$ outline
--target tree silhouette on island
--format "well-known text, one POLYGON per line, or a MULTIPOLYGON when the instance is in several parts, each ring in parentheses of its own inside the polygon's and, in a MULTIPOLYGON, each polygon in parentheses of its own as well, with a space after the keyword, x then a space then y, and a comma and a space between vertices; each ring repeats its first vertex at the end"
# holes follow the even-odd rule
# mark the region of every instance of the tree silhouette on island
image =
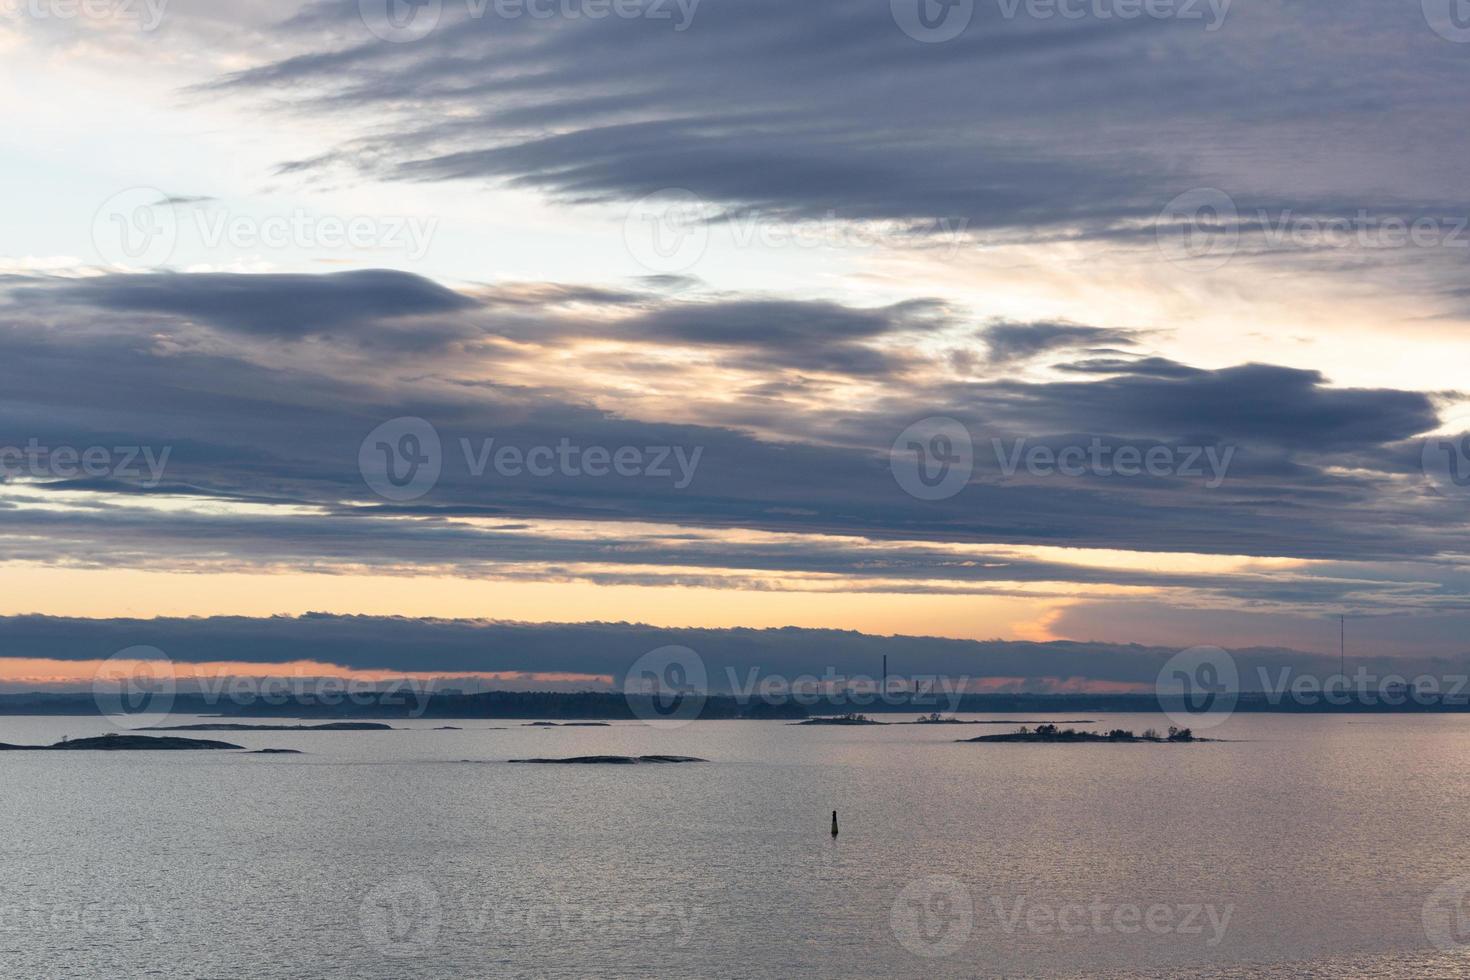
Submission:
POLYGON ((1072 728, 1060 729, 1056 724, 1042 724, 1033 729, 1023 725, 1016 732, 959 740, 965 742, 1049 743, 1151 743, 1158 744, 1207 742, 1213 740, 1196 737, 1189 728, 1170 727, 1166 735, 1162 735, 1154 728, 1146 729, 1141 736, 1124 729, 1114 729, 1106 733, 1080 731, 1072 728))

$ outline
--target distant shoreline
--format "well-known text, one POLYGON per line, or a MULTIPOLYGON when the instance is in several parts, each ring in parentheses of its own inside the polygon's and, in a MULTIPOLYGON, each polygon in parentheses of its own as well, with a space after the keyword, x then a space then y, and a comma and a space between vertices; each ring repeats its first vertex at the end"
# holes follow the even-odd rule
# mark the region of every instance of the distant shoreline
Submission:
MULTIPOLYGON (((174 716, 201 716, 225 723, 284 718, 324 721, 418 719, 478 719, 533 722, 615 722, 667 717, 671 707, 647 697, 626 698, 619 692, 493 692, 478 694, 433 694, 418 700, 400 690, 323 701, 307 697, 259 699, 238 702, 191 693, 175 695, 168 710, 174 716)), ((721 694, 705 697, 697 717, 704 720, 779 720, 788 722, 853 714, 909 717, 888 723, 914 724, 914 717, 933 713, 1001 716, 1014 715, 1033 723, 1052 714, 1065 724, 1112 714, 1190 714, 1181 700, 1138 694, 971 694, 958 697, 894 695, 884 699, 875 694, 816 700, 769 702, 721 694)), ((1305 704, 1286 697, 1273 702, 1262 694, 1242 694, 1232 708, 1234 714, 1354 714, 1358 715, 1453 714, 1470 712, 1470 703, 1412 699, 1405 703, 1305 704)), ((0 716, 103 717, 90 693, 40 693, 0 694, 0 716)), ((1002 718, 1000 724, 1025 723, 1002 718)))

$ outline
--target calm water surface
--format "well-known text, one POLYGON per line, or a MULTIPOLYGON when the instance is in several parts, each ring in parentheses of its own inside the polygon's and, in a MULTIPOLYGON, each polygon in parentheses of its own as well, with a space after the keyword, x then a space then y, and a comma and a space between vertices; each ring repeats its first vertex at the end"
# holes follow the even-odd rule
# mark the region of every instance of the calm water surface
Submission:
MULTIPOLYGON (((700 722, 672 732, 624 722, 607 728, 528 729, 516 721, 394 721, 413 730, 382 733, 232 733, 213 736, 254 748, 301 748, 300 757, 205 753, 0 753, 0 975, 8 977, 875 977, 1470 976, 1470 945, 1453 883, 1470 872, 1462 844, 1470 833, 1470 716, 1239 716, 1210 734, 1239 741, 1194 745, 961 745, 952 740, 1006 728, 919 727, 823 728, 768 722, 700 722), (514 757, 654 753, 701 755, 710 765, 617 767, 507 766, 514 757), (841 811, 841 837, 829 837, 831 810, 841 811)), ((0 742, 39 743, 106 732, 103 719, 0 717, 0 742)), ((1107 727, 1165 727, 1162 716, 1098 716, 1107 727)))

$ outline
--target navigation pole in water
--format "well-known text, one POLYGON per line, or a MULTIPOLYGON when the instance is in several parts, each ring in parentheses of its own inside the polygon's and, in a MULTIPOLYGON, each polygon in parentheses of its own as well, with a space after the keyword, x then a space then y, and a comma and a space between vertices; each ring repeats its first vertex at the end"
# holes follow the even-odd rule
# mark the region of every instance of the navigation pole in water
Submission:
POLYGON ((839 833, 837 814, 836 809, 832 813, 831 834, 833 838, 837 837, 839 833))

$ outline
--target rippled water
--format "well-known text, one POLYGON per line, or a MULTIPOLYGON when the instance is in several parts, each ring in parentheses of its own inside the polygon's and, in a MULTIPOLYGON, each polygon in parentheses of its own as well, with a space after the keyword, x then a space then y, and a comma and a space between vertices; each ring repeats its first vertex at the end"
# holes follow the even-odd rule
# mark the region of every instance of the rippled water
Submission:
MULTIPOLYGON (((513 721, 407 722, 414 730, 383 733, 233 733, 215 736, 250 747, 302 748, 300 757, 204 753, 1 754, 0 975, 22 977, 545 977, 1466 976, 1470 965, 1470 917, 1459 916, 1463 842, 1470 827, 1470 718, 1238 716, 1213 734, 1240 741, 1194 745, 963 745, 952 740, 1004 728, 917 727, 832 728, 708 721, 667 732, 632 723, 605 728, 531 729, 513 721), (710 765, 569 768, 504 765, 511 757, 604 754, 697 754, 710 765), (831 810, 841 811, 841 837, 829 837, 831 810)), ((0 742, 45 742, 105 732, 101 719, 0 717, 0 742)), ((1108 727, 1163 727, 1162 717, 1102 716, 1108 727)))

